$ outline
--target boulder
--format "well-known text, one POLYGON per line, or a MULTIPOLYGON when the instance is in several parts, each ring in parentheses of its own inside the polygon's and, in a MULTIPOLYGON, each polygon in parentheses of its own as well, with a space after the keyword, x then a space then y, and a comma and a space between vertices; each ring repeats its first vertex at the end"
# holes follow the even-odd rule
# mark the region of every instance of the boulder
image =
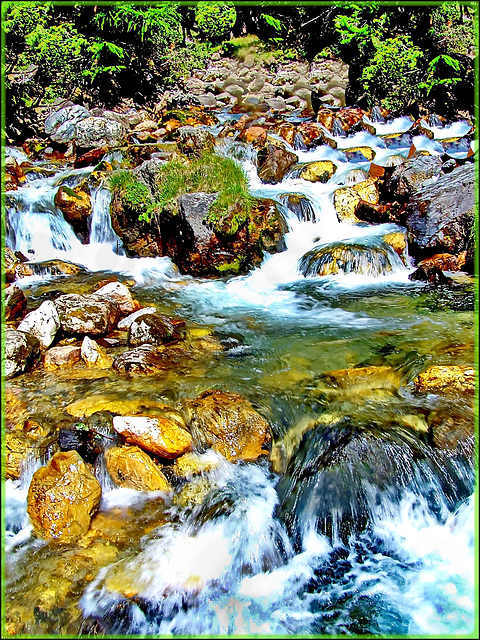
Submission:
POLYGON ((4 307, 4 320, 8 321, 16 318, 22 316, 27 306, 27 300, 22 290, 17 285, 12 284, 6 286, 5 290, 4 307))
POLYGON ((448 253, 436 254, 419 262, 417 267, 422 267, 427 270, 434 267, 442 271, 458 271, 462 270, 466 263, 467 250, 460 253, 461 254, 453 255, 448 253))
POLYGON ((10 283, 17 279, 28 275, 32 275, 32 270, 25 266, 26 258, 20 259, 18 256, 19 252, 15 252, 8 247, 5 247, 4 256, 4 263, 6 282, 10 283))
POLYGON ((473 164, 467 164, 458 167, 448 174, 439 176, 434 182, 427 182, 413 194, 406 207, 406 225, 408 233, 410 251, 412 255, 426 257, 435 253, 445 253, 457 254, 467 249, 468 244, 474 223, 475 211, 475 169, 473 164))
POLYGON ((27 262, 22 265, 29 272, 22 275, 73 275, 87 272, 86 268, 71 262, 57 259, 50 260, 37 262, 27 262))
POLYGON ((129 314, 138 310, 139 308, 139 303, 135 300, 134 300, 128 287, 122 283, 118 282, 109 282, 95 291, 92 295, 106 299, 117 305, 122 315, 129 314))
POLYGON ((56 111, 46 118, 44 127, 46 132, 54 142, 65 143, 72 141, 75 137, 76 133, 76 125, 83 120, 87 119, 90 115, 88 110, 79 105, 71 105, 56 111))
POLYGON ((256 125, 252 125, 244 128, 238 136, 238 140, 245 142, 248 144, 252 144, 256 146, 260 146, 264 145, 267 139, 267 131, 264 127, 256 125))
POLYGON ((173 420, 168 418, 158 417, 132 416, 127 417, 121 416, 115 416, 113 420, 113 428, 130 444, 137 445, 145 450, 163 458, 174 459, 192 449, 193 442, 191 435, 184 426, 179 424, 180 420, 173 420))
POLYGON ((121 447, 110 447, 105 452, 105 460, 107 469, 112 479, 118 486, 141 491, 171 491, 171 487, 164 475, 145 451, 136 446, 123 446, 121 447))
POLYGON ((66 345, 64 346, 57 346, 52 348, 45 352, 43 361, 45 369, 53 369, 73 366, 77 362, 81 360, 81 346, 66 345))
POLYGON ((120 145, 125 139, 127 133, 127 129, 121 122, 102 117, 89 117, 79 121, 76 125, 76 142, 78 147, 89 149, 99 147, 115 147, 120 145))
POLYGON ((260 414, 256 412, 250 402, 240 395, 219 390, 204 391, 195 399, 185 401, 182 406, 188 417, 188 422, 195 442, 212 448, 220 453, 230 461, 252 461, 263 455, 269 455, 268 445, 271 441, 271 432, 269 424, 260 414))
POLYGON ((60 321, 56 306, 52 301, 45 301, 35 310, 27 314, 16 329, 29 333, 37 338, 43 348, 48 348, 53 342, 60 327, 60 321))
POLYGON ((386 186, 391 200, 398 200, 402 202, 406 201, 429 179, 442 175, 442 159, 438 156, 434 156, 416 155, 409 159, 403 164, 396 167, 390 177, 386 182, 386 186))
POLYGON ((214 149, 215 141, 213 134, 205 128, 186 126, 178 128, 178 135, 177 144, 180 151, 186 155, 200 155, 204 152, 210 152, 214 149))
POLYGON ((424 372, 420 373, 414 380, 414 389, 416 393, 438 393, 442 394, 447 393, 473 393, 475 390, 475 383, 476 375, 473 366, 447 366, 435 365, 430 367, 424 372))
POLYGON ((116 303, 102 296, 95 295, 65 294, 57 298, 54 303, 57 309, 58 314, 63 331, 70 334, 85 335, 104 335, 110 331, 116 324, 120 316, 120 311, 116 303))
POLYGON ((297 156, 283 147, 272 144, 268 144, 259 150, 257 154, 258 166, 258 174, 263 183, 275 184, 281 181, 287 172, 298 160, 297 156))
POLYGON ((129 328, 128 340, 130 345, 153 344, 159 344, 166 343, 180 339, 182 334, 178 327, 166 316, 151 313, 149 314, 144 314, 134 319, 129 328))
POLYGON ((334 205, 338 216, 341 221, 346 221, 355 223, 360 221, 356 215, 356 213, 361 206, 377 205, 379 201, 379 194, 376 182, 372 177, 349 187, 340 188, 335 191, 334 198, 334 205))
POLYGON ((13 329, 7 329, 5 332, 5 350, 4 373, 6 379, 9 379, 25 371, 32 366, 39 356, 41 348, 39 340, 34 335, 13 329))
POLYGON ((311 182, 318 182, 327 183, 336 171, 336 167, 333 162, 326 160, 317 161, 306 164, 300 173, 300 177, 311 182))
POLYGON ((177 477, 188 480, 196 476, 208 474, 211 470, 218 468, 222 462, 223 458, 213 450, 207 450, 205 453, 201 454, 194 452, 189 452, 177 458, 172 466, 172 470, 177 477))
POLYGON ((74 542, 87 532, 92 516, 97 509, 101 498, 101 487, 78 453, 74 451, 56 453, 50 460, 47 465, 37 470, 33 476, 28 492, 27 509, 36 535, 42 538, 51 540, 61 544, 74 542))
POLYGON ((81 357, 88 366, 94 366, 101 369, 106 369, 111 367, 113 363, 113 359, 106 351, 106 350, 89 337, 85 336, 82 343, 81 350, 81 357))

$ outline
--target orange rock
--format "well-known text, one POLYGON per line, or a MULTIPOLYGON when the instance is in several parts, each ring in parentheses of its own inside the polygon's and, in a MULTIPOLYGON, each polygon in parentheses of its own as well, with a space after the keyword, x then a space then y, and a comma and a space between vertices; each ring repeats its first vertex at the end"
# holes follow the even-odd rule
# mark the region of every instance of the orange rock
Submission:
POLYGON ((177 422, 164 417, 129 416, 131 417, 115 416, 113 420, 113 426, 116 431, 123 436, 128 443, 137 445, 146 451, 150 452, 163 458, 173 459, 191 450, 193 442, 191 434, 177 422))
POLYGON ((57 346, 50 349, 44 354, 44 367, 47 369, 53 369, 72 366, 81 359, 81 347, 70 345, 65 346, 57 346))
POLYGON ((90 524, 91 517, 98 507, 101 497, 101 487, 80 456, 76 451, 58 452, 52 457, 47 465, 37 470, 33 476, 28 492, 27 511, 32 522, 35 534, 40 537, 53 540, 59 543, 73 543, 86 533, 90 524))
POLYGON ((436 254, 418 263, 418 266, 430 268, 435 267, 443 271, 460 271, 465 265, 467 252, 464 251, 456 255, 446 253, 436 254))
POLYGON ((113 481, 119 486, 142 491, 170 491, 171 487, 166 478, 146 452, 136 446, 109 447, 105 452, 105 458, 107 469, 113 481))

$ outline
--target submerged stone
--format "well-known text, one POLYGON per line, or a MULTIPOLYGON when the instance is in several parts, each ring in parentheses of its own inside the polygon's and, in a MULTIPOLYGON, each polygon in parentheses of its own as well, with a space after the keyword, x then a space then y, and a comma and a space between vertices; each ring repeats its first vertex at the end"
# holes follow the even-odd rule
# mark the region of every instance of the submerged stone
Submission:
POLYGON ((414 381, 414 390, 418 393, 473 393, 475 389, 475 382, 476 376, 474 368, 470 366, 458 366, 454 365, 448 366, 435 365, 430 367, 424 372, 419 374, 414 381))

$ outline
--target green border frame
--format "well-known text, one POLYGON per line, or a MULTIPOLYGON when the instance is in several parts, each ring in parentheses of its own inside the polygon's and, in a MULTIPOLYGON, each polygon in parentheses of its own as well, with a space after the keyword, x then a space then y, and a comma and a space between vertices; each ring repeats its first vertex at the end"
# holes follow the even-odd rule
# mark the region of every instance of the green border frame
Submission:
MULTIPOLYGON (((478 638, 480 630, 479 625, 479 564, 480 560, 479 537, 480 528, 479 493, 479 438, 480 384, 479 380, 480 364, 480 347, 479 343, 480 327, 480 214, 480 171, 477 148, 477 158, 475 163, 476 189, 475 195, 476 205, 475 232, 476 236, 475 259, 475 324, 477 340, 475 347, 476 385, 475 391, 476 425, 476 434, 474 451, 476 470, 474 502, 475 566, 475 575, 474 628, 471 634, 439 635, 427 635, 415 636, 422 639, 445 638, 478 638)), ((0 414, 2 418, 5 404, 4 347, 5 342, 4 309, 5 247, 4 243, 5 231, 5 194, 3 190, 5 134, 4 128, 6 120, 4 69, 5 69, 5 33, 1 29, 1 66, 2 70, 1 85, 1 175, 2 179, 0 224, 1 298, 1 357, 0 414)), ((475 140, 479 144, 480 105, 479 100, 480 79, 479 42, 478 32, 480 11, 480 3, 473 1, 460 2, 448 0, 420 1, 408 0, 404 2, 392 0, 381 0, 374 2, 360 0, 357 5, 398 6, 440 6, 444 4, 461 4, 474 9, 477 28, 477 55, 475 59, 475 104, 474 108, 476 125, 475 140)), ((345 6, 353 3, 340 0, 336 2, 325 0, 282 0, 264 0, 264 5, 273 7, 300 6, 345 6)), ((5 448, 2 419, 1 458, 1 507, 2 539, 1 572, 3 577, 5 569, 4 549, 5 535, 5 487, 4 464, 5 448)), ((86 635, 56 635, 35 636, 55 639, 64 638, 93 638, 191 638, 189 635, 107 635, 98 636, 86 635)), ((412 635, 311 635, 307 638, 325 638, 326 640, 354 638, 399 638, 412 639, 412 635)), ((2 581, 1 602, 2 618, 1 622, 2 638, 30 638, 33 636, 22 634, 13 636, 5 635, 4 614, 6 598, 2 581)), ((305 638, 294 634, 285 636, 271 635, 236 635, 231 638, 305 638)), ((82 0, 81 4, 87 5, 106 6, 116 3, 112 0, 82 0)), ((247 0, 233 0, 234 6, 257 6, 258 2, 247 0)), ((77 3, 72 0, 52 0, 51 5, 71 6, 77 3)), ((16 3, 12 0, 2 3, 2 24, 9 5, 16 3)), ((155 4, 146 0, 130 0, 129 4, 138 5, 155 4)), ((193 6, 196 2, 181 0, 177 3, 183 6, 193 6)), ((43 0, 29 0, 31 5, 46 4, 43 0)), ((211 635, 194 635, 195 638, 222 637, 211 635)))

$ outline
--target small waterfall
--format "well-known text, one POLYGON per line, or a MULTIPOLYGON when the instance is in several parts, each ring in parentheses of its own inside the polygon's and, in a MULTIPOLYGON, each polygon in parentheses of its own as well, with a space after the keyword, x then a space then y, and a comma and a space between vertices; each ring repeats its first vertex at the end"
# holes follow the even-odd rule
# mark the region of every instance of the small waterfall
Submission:
POLYGON ((90 222, 90 244, 100 244, 109 245, 113 251, 119 255, 124 255, 124 252, 121 240, 114 231, 112 227, 110 213, 111 192, 104 187, 100 187, 91 193, 92 211, 90 222))
POLYGON ((312 276, 323 276, 340 274, 344 275, 355 274, 376 277, 382 276, 397 271, 403 272, 405 268, 399 256, 390 245, 379 239, 373 240, 369 238, 318 245, 308 252, 301 259, 298 266, 299 270, 305 277, 312 276))

